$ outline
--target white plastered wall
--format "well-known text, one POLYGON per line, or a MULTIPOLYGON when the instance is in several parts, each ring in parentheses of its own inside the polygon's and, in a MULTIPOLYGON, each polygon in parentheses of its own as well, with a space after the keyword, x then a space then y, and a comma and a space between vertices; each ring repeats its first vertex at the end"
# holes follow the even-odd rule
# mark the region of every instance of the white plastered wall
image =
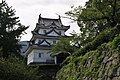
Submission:
POLYGON ((48 60, 53 60, 55 59, 51 57, 49 51, 50 50, 33 50, 28 56, 28 63, 27 61, 28 64, 36 62, 41 62, 45 63, 47 59, 48 60), (39 53, 41 53, 41 57, 39 57, 39 53))

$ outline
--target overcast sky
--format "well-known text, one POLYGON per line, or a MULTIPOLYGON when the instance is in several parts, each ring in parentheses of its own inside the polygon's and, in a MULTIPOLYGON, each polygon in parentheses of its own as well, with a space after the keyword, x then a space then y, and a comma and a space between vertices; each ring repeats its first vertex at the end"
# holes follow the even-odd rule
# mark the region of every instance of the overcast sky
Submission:
MULTIPOLYGON (((41 13, 41 16, 47 18, 47 17, 50 18, 58 18, 58 15, 55 14, 58 14, 62 16, 66 16, 65 15, 64 13, 70 10, 71 10, 71 6, 77 6, 79 5, 84 6, 85 2, 89 0, 6 0, 9 5, 9 6, 13 6, 13 9, 17 10, 16 11, 16 16, 19 16, 19 18, 22 24, 27 25, 25 26, 30 26, 29 29, 26 30, 27 34, 22 36, 21 40, 23 41, 24 40, 30 40, 31 36, 32 36, 31 31, 32 30, 36 27, 36 22, 37 24, 39 14, 41 13)), ((69 25, 71 26, 70 29, 65 33, 68 34, 74 30, 77 32, 79 32, 79 27, 77 27, 76 23, 71 23, 71 21, 67 19, 63 19, 62 17, 62 23, 65 25, 69 25)))

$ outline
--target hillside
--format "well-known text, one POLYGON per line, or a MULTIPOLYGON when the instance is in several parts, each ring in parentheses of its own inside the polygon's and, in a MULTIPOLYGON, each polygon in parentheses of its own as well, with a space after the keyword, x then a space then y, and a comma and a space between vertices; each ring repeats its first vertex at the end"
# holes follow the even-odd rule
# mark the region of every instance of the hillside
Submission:
MULTIPOLYGON (((120 61, 120 35, 119 35, 112 40, 106 43, 104 43, 97 47, 98 48, 94 50, 90 50, 90 51, 85 53, 85 55, 81 56, 69 56, 69 59, 68 64, 64 64, 64 65, 61 69, 57 74, 56 79, 59 80, 120 80, 120 63, 119 65, 120 61)), ((79 52, 76 53, 79 54, 79 52)))

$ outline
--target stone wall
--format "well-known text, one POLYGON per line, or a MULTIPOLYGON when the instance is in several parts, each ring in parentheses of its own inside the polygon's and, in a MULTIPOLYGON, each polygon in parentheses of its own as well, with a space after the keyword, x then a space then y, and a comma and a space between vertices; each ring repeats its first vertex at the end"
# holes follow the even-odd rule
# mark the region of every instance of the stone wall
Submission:
POLYGON ((96 49, 98 50, 91 51, 87 53, 83 56, 80 56, 76 57, 70 56, 70 60, 69 64, 66 65, 62 67, 62 68, 57 74, 56 79, 59 80, 120 80, 120 52, 116 47, 115 49, 112 42, 108 42, 110 43, 105 43, 101 45, 101 46, 96 49))

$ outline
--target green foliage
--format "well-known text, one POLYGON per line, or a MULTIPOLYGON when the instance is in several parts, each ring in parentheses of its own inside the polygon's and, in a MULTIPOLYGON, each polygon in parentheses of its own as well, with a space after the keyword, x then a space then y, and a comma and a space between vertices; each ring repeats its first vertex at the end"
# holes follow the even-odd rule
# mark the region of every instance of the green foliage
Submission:
POLYGON ((25 33, 23 32, 29 27, 26 27, 20 23, 19 17, 16 17, 15 14, 15 10, 8 6, 8 5, 5 0, 1 0, 3 1, 0 4, 0 80, 38 80, 37 74, 35 73, 37 73, 36 69, 33 69, 27 66, 24 62, 20 60, 21 57, 19 53, 20 53, 20 45, 18 43, 20 40, 21 34, 25 33))
POLYGON ((120 1, 118 0, 89 0, 86 4, 84 8, 80 7, 76 8, 73 8, 75 9, 66 13, 72 19, 77 21, 80 28, 81 33, 78 39, 79 39, 81 43, 85 44, 86 45, 81 45, 80 49, 75 52, 65 60, 63 66, 56 76, 57 80, 99 80, 97 79, 103 80, 112 79, 113 79, 115 76, 117 80, 120 75, 119 74, 119 70, 120 66, 119 64, 120 60, 120 56, 119 52, 120 48, 119 44, 120 40, 118 35, 115 39, 115 35, 119 34, 120 30, 120 7, 120 1), (115 66, 113 67, 110 66, 115 66), (106 78, 107 75, 107 79, 106 78))
MULTIPOLYGON (((120 25, 116 25, 118 26, 111 28, 107 28, 102 32, 91 42, 89 42, 86 46, 79 48, 81 49, 76 48, 76 51, 73 52, 75 53, 71 54, 73 55, 67 58, 66 57, 66 61, 65 59, 61 65, 64 66, 62 65, 66 65, 70 63, 70 61, 79 56, 84 55, 88 52, 94 50, 95 50, 100 46, 102 45, 100 44, 106 43, 114 39, 115 35, 119 33, 120 29, 119 28, 120 25)), ((64 44, 66 45, 65 42, 64 44)), ((66 48, 68 48, 67 46, 66 48)), ((59 50, 59 47, 58 48, 59 50)))
POLYGON ((10 58, 6 60, 2 58, 0 58, 0 80, 38 80, 38 76, 37 78, 36 73, 37 71, 36 70, 27 66, 22 62, 24 61, 19 61, 14 58, 10 58))
POLYGON ((10 55, 12 55, 21 56, 19 55, 20 51, 20 45, 18 45, 19 39, 20 41, 21 34, 23 34, 23 32, 29 27, 26 27, 20 23, 19 17, 15 17, 15 10, 8 6, 9 5, 5 2, 7 1, 2 0, 2 3, 0 3, 0 57, 2 57, 6 58, 10 55))
POLYGON ((72 18, 72 19, 77 21, 81 32, 79 36, 72 35, 74 36, 73 39, 61 41, 58 44, 54 45, 52 52, 59 53, 61 51, 65 53, 67 52, 71 53, 75 52, 76 53, 72 55, 83 55, 87 52, 91 50, 94 50, 103 43, 113 39, 114 38, 116 34, 118 34, 120 29, 118 28, 119 26, 119 19, 118 19, 120 15, 116 13, 118 13, 120 12, 119 10, 120 4, 119 6, 120 1, 116 0, 111 1, 105 0, 90 0, 86 3, 86 7, 83 7, 85 8, 79 6, 78 8, 76 7, 75 9, 73 6, 74 10, 68 11, 66 14, 72 18), (71 46, 70 42, 71 40, 72 44, 73 42, 75 47, 71 46), (76 45, 75 43, 77 43, 77 47, 76 45), (82 48, 80 49, 78 50, 78 48, 82 48), (77 49, 78 51, 76 51, 77 49))
POLYGON ((114 27, 118 24, 120 23, 120 7, 119 9, 120 5, 119 6, 120 2, 119 0, 111 0, 113 1, 107 0, 90 0, 87 2, 86 3, 85 7, 79 7, 81 6, 77 7, 79 8, 75 7, 76 8, 72 7, 73 8, 75 9, 72 10, 67 12, 66 14, 72 18, 70 19, 76 20, 80 28, 81 34, 80 32, 80 36, 78 36, 81 42, 81 46, 85 46, 86 45, 90 42, 102 31, 108 27, 114 27))
POLYGON ((120 32, 118 28, 119 26, 120 25, 117 26, 113 28, 107 28, 95 38, 92 42, 88 43, 85 47, 81 48, 72 55, 74 56, 78 56, 86 54, 85 53, 90 51, 93 50, 97 49, 97 46, 98 48, 101 44, 109 42, 109 41, 114 39, 115 35, 119 33, 120 32))
POLYGON ((120 1, 118 0, 114 0, 110 1, 106 0, 89 0, 86 5, 86 8, 83 8, 83 10, 78 19, 78 21, 82 21, 81 20, 85 22, 85 24, 88 20, 88 22, 91 21, 89 22, 93 21, 93 23, 97 23, 93 25, 97 25, 98 30, 101 31, 101 29, 103 29, 107 27, 113 27, 117 25, 117 23, 118 25, 120 21, 118 19, 120 16, 120 14, 117 13, 120 13, 119 6, 120 8, 120 1))
MULTIPOLYGON (((38 69, 39 74, 37 74, 41 77, 38 79, 43 80, 55 80, 56 73, 59 69, 59 65, 48 65, 42 64, 44 65, 35 65, 39 68, 38 69)), ((30 64, 30 66, 31 66, 31 65, 30 64)))
POLYGON ((57 74, 56 79, 59 80, 70 80, 68 79, 75 80, 98 80, 99 78, 105 80, 105 75, 108 76, 107 79, 109 78, 118 77, 116 78, 117 80, 120 75, 116 72, 119 72, 120 65, 119 64, 120 60, 119 62, 120 57, 119 52, 116 48, 115 49, 113 43, 115 39, 120 37, 117 36, 112 42, 106 43, 105 43, 100 46, 95 50, 87 52, 84 56, 78 56, 74 57, 72 56, 73 58, 68 64, 63 66, 59 72, 57 74))
POLYGON ((52 46, 51 51, 53 56, 54 55, 61 53, 67 53, 71 54, 76 51, 76 47, 71 44, 70 41, 71 43, 71 38, 61 38, 59 42, 53 45, 52 46))
POLYGON ((114 40, 113 39, 113 44, 116 49, 117 47, 119 51, 120 49, 120 33, 118 36, 117 34, 117 38, 116 36, 114 40))

